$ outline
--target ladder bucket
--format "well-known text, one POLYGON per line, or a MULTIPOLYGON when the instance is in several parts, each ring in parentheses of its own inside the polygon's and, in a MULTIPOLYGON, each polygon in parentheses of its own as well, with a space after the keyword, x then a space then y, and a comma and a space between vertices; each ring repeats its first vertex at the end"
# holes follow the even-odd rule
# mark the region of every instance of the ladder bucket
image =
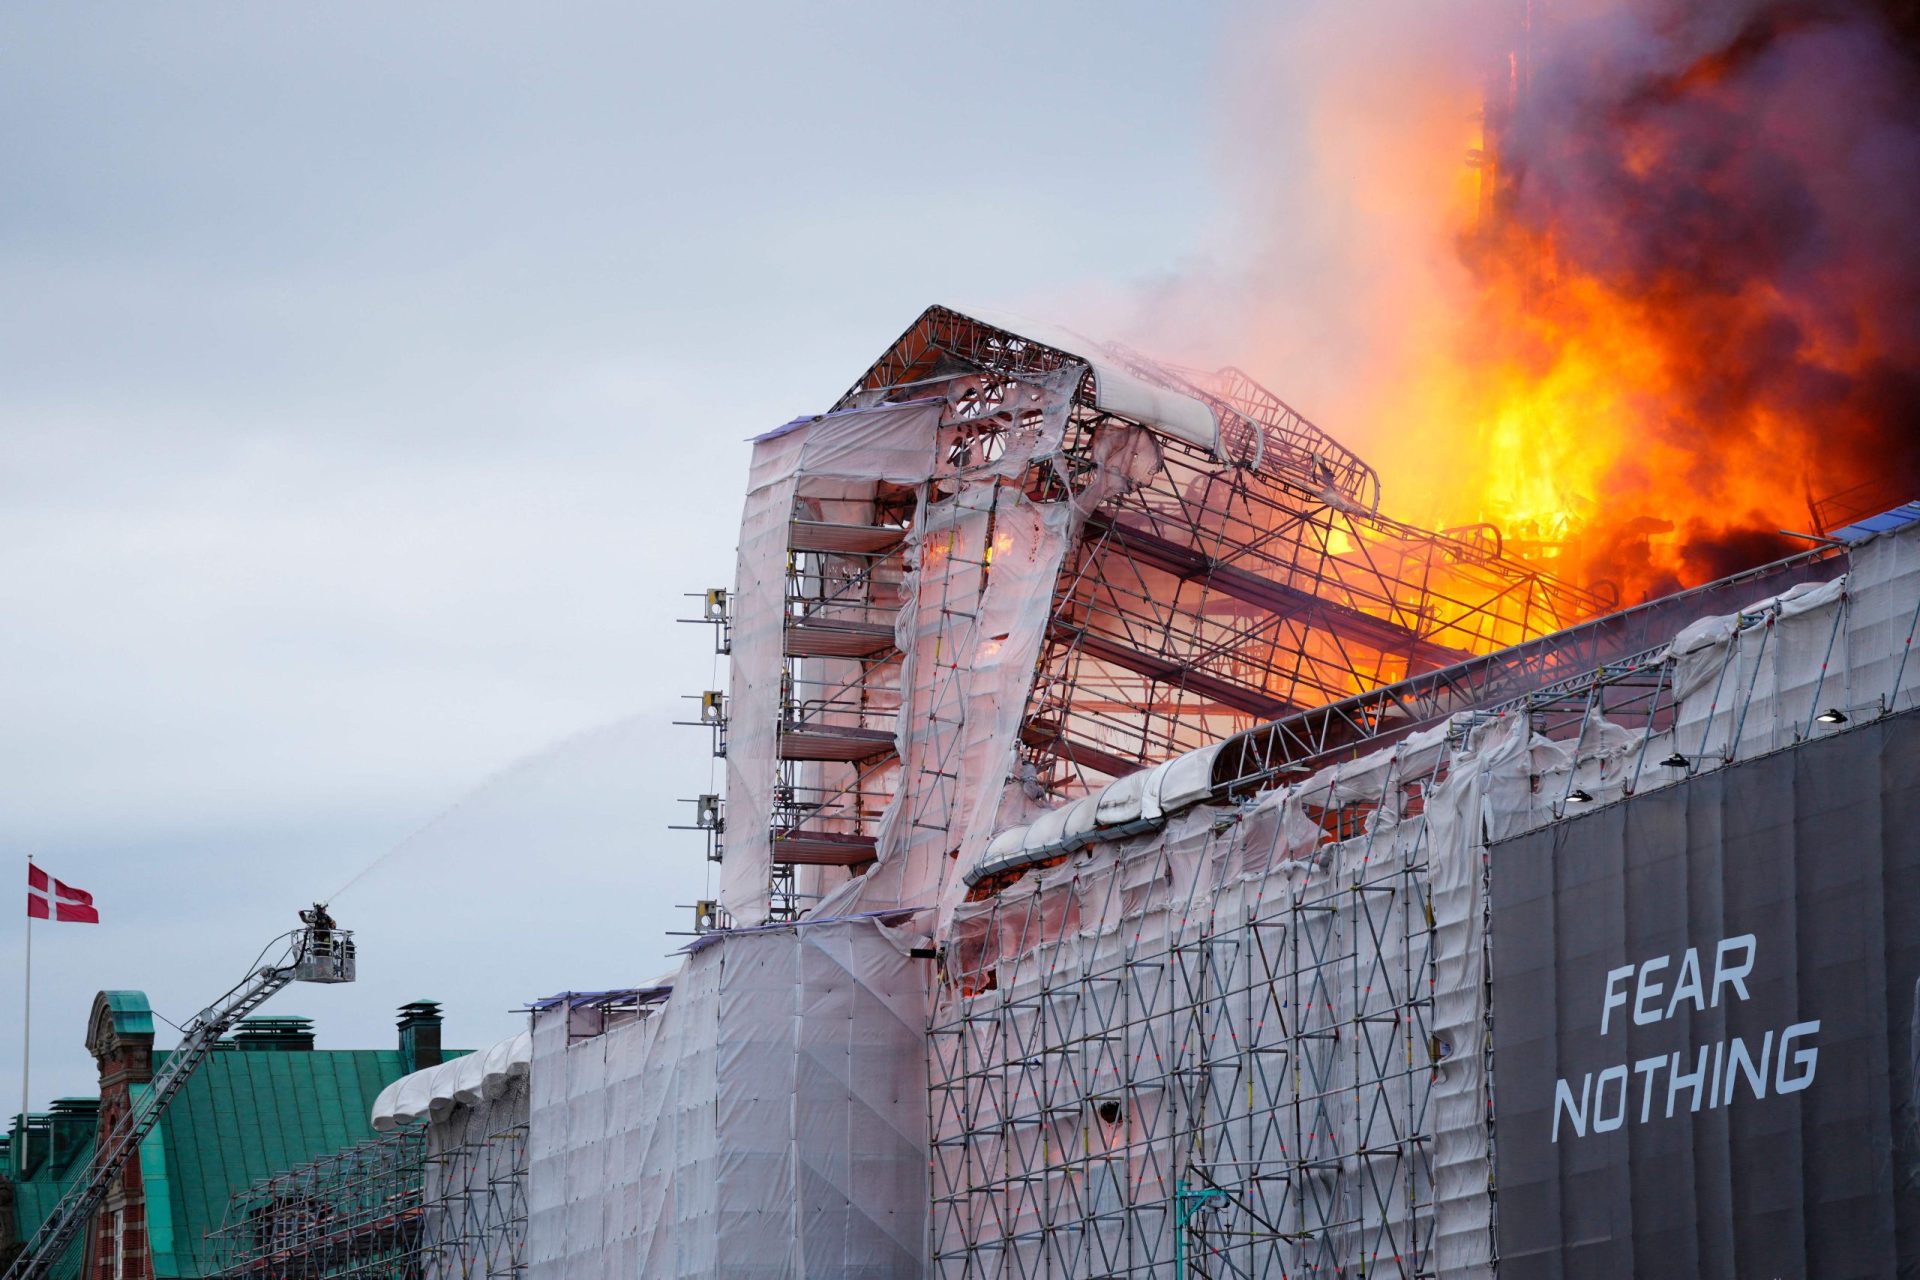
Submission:
POLYGON ((298 939, 291 976, 295 981, 328 984, 353 982, 356 975, 355 947, 350 932, 337 929, 309 929, 298 939))

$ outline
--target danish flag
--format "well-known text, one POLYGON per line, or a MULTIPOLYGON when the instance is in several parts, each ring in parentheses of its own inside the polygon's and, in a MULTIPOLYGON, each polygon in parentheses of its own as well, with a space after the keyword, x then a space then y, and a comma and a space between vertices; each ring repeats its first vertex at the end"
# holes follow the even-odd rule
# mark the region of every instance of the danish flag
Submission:
POLYGON ((30 863, 27 914, 32 919, 51 919, 58 922, 99 923, 99 916, 90 893, 67 885, 51 877, 43 869, 30 863))

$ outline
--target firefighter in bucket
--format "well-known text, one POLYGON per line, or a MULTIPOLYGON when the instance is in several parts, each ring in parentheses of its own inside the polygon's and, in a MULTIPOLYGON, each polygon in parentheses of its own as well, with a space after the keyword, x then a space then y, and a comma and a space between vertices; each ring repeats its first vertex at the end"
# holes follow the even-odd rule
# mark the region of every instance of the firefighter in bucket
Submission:
POLYGON ((351 981, 353 945, 327 910, 327 904, 315 902, 310 909, 299 910, 298 915, 304 927, 296 952, 296 967, 301 970, 301 979, 311 981, 351 981))

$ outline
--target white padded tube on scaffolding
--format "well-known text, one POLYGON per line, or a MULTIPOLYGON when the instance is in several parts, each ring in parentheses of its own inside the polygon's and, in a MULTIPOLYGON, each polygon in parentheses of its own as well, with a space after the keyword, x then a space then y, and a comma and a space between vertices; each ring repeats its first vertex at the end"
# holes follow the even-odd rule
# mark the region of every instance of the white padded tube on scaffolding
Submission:
POLYGON ((412 1072, 390 1083, 377 1096, 369 1119, 376 1131, 384 1132, 446 1110, 453 1105, 472 1106, 506 1088, 510 1080, 525 1075, 531 1054, 530 1035, 522 1033, 487 1048, 412 1072))

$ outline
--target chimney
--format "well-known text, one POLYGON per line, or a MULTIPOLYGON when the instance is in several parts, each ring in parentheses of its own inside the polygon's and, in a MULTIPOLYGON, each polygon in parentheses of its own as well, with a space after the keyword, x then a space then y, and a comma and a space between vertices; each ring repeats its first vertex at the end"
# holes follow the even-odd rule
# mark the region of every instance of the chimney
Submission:
POLYGON ((221 1044, 237 1050, 258 1051, 311 1051, 316 1047, 312 1019, 295 1016, 255 1016, 243 1019, 232 1035, 221 1044))
POLYGON ((53 1162, 50 1168, 62 1173, 96 1137, 102 1101, 96 1097, 55 1098, 50 1107, 51 1154, 53 1162))
POLYGON ((399 1047, 405 1071, 410 1072, 442 1063, 441 1008, 438 1002, 421 999, 402 1005, 398 1011, 399 1047))

